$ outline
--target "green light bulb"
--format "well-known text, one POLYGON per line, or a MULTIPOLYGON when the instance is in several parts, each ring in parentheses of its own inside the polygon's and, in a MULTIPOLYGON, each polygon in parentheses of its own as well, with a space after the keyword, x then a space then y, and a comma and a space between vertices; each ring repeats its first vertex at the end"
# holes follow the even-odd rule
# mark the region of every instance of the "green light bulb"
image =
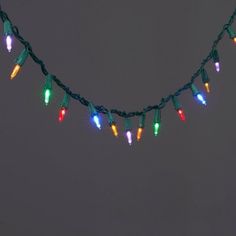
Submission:
POLYGON ((154 123, 154 127, 153 125, 154 131, 154 135, 157 136, 159 132, 160 124, 158 123, 154 123))
POLYGON ((52 96, 52 87, 53 75, 49 74, 46 77, 46 81, 43 92, 44 94, 44 100, 46 107, 49 104, 51 96, 52 96))
POLYGON ((161 120, 161 110, 157 108, 158 109, 155 109, 153 124, 153 130, 154 136, 157 136, 159 133, 160 126, 161 120))
POLYGON ((48 105, 50 100, 51 94, 51 90, 50 89, 46 89, 45 91, 44 98, 45 104, 48 105))

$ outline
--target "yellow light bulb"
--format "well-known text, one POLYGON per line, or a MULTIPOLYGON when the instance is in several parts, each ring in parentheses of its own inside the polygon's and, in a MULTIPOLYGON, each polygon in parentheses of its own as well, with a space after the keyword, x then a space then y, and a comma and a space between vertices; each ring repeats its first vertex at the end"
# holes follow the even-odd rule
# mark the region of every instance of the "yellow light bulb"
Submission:
POLYGON ((233 38, 234 43, 236 43, 236 37, 233 38))
POLYGON ((141 128, 138 128, 137 135, 137 141, 139 141, 141 139, 143 131, 143 128, 139 127, 141 128))
POLYGON ((21 68, 22 67, 18 64, 16 64, 11 74, 10 78, 11 80, 17 75, 21 68))
POLYGON ((209 83, 205 83, 205 87, 207 92, 210 93, 210 87, 209 83))
POLYGON ((118 133, 117 128, 115 124, 112 124, 111 126, 114 136, 117 137, 118 135, 118 133))

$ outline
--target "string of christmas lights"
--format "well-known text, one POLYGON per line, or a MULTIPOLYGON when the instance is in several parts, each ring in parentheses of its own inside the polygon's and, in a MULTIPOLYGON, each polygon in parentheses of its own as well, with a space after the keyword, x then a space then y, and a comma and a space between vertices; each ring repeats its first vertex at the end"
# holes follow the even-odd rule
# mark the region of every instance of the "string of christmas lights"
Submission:
POLYGON ((154 110, 153 127, 153 132, 154 136, 158 136, 161 125, 161 112, 168 102, 172 101, 174 109, 175 109, 181 121, 186 121, 186 119, 183 108, 179 101, 178 97, 186 90, 191 90, 192 94, 196 101, 205 106, 207 105, 206 99, 202 92, 195 86, 195 80, 200 77, 208 94, 210 91, 210 80, 207 72, 205 68, 206 64, 210 61, 212 61, 215 67, 217 74, 221 70, 219 54, 217 48, 218 45, 226 33, 227 33, 230 39, 236 44, 236 32, 233 30, 232 25, 235 19, 236 13, 236 8, 228 21, 224 26, 213 43, 210 51, 206 57, 201 62, 199 67, 191 77, 190 81, 174 92, 165 97, 161 98, 160 103, 155 105, 145 107, 140 111, 128 112, 115 109, 109 109, 102 105, 94 105, 94 103, 88 100, 77 93, 73 93, 69 87, 67 86, 53 74, 49 73, 43 61, 33 52, 31 44, 22 37, 18 29, 9 18, 6 12, 3 11, 0 4, 0 16, 3 23, 3 36, 6 44, 6 48, 9 53, 12 51, 13 43, 13 39, 17 39, 24 47, 22 51, 15 61, 15 65, 10 75, 10 79, 13 80, 18 74, 29 56, 33 59, 33 61, 41 67, 41 71, 45 77, 45 85, 43 89, 44 98, 44 102, 46 106, 49 104, 52 96, 53 82, 64 91, 64 96, 60 106, 58 119, 60 123, 63 121, 69 108, 70 98, 72 98, 79 101, 82 105, 87 106, 90 113, 91 120, 100 131, 103 128, 100 120, 100 114, 108 115, 107 116, 108 123, 114 136, 118 138, 118 128, 114 118, 114 114, 125 119, 125 135, 130 146, 133 142, 133 133, 132 129, 131 118, 135 117, 139 117, 139 124, 137 128, 136 139, 140 142, 145 126, 146 114, 154 110))

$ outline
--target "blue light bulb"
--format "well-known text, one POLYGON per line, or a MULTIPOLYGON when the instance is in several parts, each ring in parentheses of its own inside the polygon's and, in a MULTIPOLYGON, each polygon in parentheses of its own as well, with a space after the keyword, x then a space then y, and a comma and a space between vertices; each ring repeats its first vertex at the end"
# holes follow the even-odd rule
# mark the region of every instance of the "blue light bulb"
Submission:
POLYGON ((206 101, 203 96, 203 95, 199 93, 198 95, 197 93, 197 98, 202 104, 206 106, 207 105, 206 101))
POLYGON ((93 120, 98 129, 101 129, 101 126, 99 118, 97 115, 94 115, 93 118, 93 120))

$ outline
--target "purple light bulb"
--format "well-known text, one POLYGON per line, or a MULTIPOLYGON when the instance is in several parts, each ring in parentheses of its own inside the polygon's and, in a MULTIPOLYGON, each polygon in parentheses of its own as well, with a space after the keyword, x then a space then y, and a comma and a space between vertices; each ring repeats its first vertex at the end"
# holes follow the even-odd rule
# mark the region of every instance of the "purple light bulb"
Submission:
POLYGON ((132 135, 131 131, 128 130, 126 133, 127 139, 130 146, 132 143, 132 135))
POLYGON ((6 35, 6 45, 8 52, 11 52, 12 48, 12 38, 9 34, 7 37, 6 35))
POLYGON ((215 62, 215 67, 217 72, 220 72, 220 63, 219 62, 215 62))

